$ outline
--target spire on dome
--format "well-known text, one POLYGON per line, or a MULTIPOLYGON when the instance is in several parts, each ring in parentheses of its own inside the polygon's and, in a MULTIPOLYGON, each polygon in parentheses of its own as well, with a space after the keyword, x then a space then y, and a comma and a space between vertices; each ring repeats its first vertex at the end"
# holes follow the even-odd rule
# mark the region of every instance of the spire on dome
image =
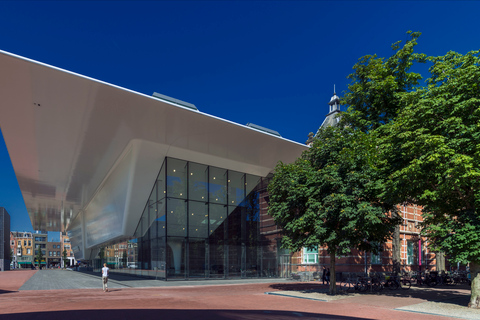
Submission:
POLYGON ((331 98, 329 103, 328 103, 330 106, 329 113, 335 112, 339 112, 340 110, 340 98, 336 95, 335 88, 335 84, 334 87, 334 92, 332 97, 331 98))

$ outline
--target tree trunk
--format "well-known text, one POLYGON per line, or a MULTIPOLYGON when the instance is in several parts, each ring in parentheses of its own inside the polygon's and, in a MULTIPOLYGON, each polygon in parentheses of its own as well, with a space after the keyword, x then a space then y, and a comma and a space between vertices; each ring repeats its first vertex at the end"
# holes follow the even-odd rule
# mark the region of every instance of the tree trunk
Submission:
POLYGON ((334 253, 330 253, 330 283, 329 294, 332 295, 336 295, 337 293, 336 283, 335 264, 335 253, 333 252, 334 253))
POLYGON ((480 261, 475 261, 477 262, 472 262, 470 263, 471 285, 471 298, 469 303, 468 306, 470 308, 480 309, 480 261))
POLYGON ((400 225, 396 225, 394 231, 392 241, 392 252, 393 272, 398 275, 400 274, 401 260, 401 251, 400 230, 400 225))
POLYGON ((445 253, 441 251, 435 254, 436 262, 436 271, 442 272, 440 271, 445 271, 445 253))

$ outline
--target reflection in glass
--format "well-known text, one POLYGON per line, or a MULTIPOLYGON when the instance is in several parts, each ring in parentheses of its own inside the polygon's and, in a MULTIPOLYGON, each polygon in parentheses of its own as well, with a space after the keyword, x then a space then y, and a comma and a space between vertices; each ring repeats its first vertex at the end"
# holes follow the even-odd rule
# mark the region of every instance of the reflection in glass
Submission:
POLYGON ((206 242, 205 238, 201 239, 189 238, 188 244, 189 248, 188 253, 189 259, 189 263, 188 267, 189 271, 189 278, 206 278, 206 242))
POLYGON ((128 240, 128 254, 125 248, 125 258, 117 260, 122 262, 121 268, 113 259, 112 272, 126 272, 158 279, 217 278, 236 278, 270 276, 275 275, 276 255, 268 246, 268 242, 260 237, 260 193, 265 194, 266 183, 260 187, 261 177, 176 159, 166 158, 147 202, 135 233, 135 239, 128 240))
POLYGON ((184 200, 168 198, 167 201, 167 236, 174 236, 187 237, 187 215, 186 206, 187 202, 184 200))
POLYGON ((188 227, 189 229, 188 236, 192 238, 208 238, 208 206, 205 202, 189 201, 188 222, 188 227))
POLYGON ((228 205, 233 206, 237 206, 242 202, 245 197, 245 174, 232 171, 228 171, 228 205))
POLYGON ((172 278, 185 278, 185 261, 186 249, 185 251, 186 243, 186 239, 181 237, 167 237, 167 247, 166 251, 167 253, 166 257, 167 273, 167 277, 172 278))
POLYGON ((169 158, 167 158, 166 174, 167 192, 167 197, 171 197, 185 199, 187 198, 187 163, 186 161, 169 158))
POLYGON ((217 204, 226 204, 226 200, 227 196, 226 192, 227 174, 227 170, 213 167, 210 167, 209 172, 209 202, 217 204))
POLYGON ((209 233, 212 238, 220 240, 224 240, 225 226, 224 221, 226 221, 227 211, 227 207, 224 205, 210 204, 209 209, 209 233))
POLYGON ((189 163, 188 178, 189 181, 188 186, 189 184, 188 196, 190 200, 195 200, 205 202, 207 202, 208 192, 208 168, 207 166, 194 163, 189 163))

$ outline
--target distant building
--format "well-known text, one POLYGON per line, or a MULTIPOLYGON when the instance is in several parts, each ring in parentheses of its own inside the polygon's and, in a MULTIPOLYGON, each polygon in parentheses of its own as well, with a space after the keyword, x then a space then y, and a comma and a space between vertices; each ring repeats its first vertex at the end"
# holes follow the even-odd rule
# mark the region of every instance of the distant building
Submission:
POLYGON ((36 267, 42 268, 46 266, 47 264, 47 254, 46 250, 47 246, 48 234, 45 232, 40 231, 36 231, 33 235, 34 239, 34 243, 35 251, 34 249, 33 259, 36 267), (39 250, 41 250, 42 259, 39 262, 38 258, 39 250))
POLYGON ((10 232, 10 250, 12 255, 11 258, 12 258, 10 263, 11 269, 15 269, 18 268, 18 265, 16 253, 16 239, 14 236, 13 232, 10 232))
POLYGON ((15 257, 14 262, 15 260, 15 268, 31 268, 33 264, 33 256, 34 256, 32 232, 24 232, 12 231, 10 236, 12 249, 15 257))
POLYGON ((75 265, 76 263, 70 240, 67 234, 65 233, 61 233, 61 238, 60 240, 62 245, 61 252, 62 261, 63 261, 62 267, 66 267, 75 265), (63 254, 64 250, 66 253, 66 260, 63 259, 64 255, 63 254))
POLYGON ((46 264, 48 268, 57 268, 61 266, 62 254, 61 246, 61 242, 59 241, 48 241, 46 245, 46 260, 47 258, 46 264))
MULTIPOLYGON (((334 86, 334 91, 333 95, 330 100, 329 105, 329 112, 326 116, 320 127, 317 131, 323 128, 330 126, 334 126, 340 121, 341 115, 341 111, 340 98, 336 95, 335 88, 334 86)), ((308 135, 308 139, 306 143, 309 147, 313 143, 313 139, 317 135, 312 132, 308 135)))
POLYGON ((0 271, 10 270, 11 253, 10 242, 10 216, 4 207, 0 207, 0 271))

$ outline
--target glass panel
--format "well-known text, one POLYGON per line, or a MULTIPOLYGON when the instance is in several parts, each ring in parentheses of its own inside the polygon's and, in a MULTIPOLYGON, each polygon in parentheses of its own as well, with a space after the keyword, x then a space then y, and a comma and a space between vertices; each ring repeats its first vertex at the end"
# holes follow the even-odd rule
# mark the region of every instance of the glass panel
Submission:
MULTIPOLYGON (((136 231, 134 235, 136 238, 143 237, 152 223, 160 217, 165 215, 165 174, 165 161, 161 169, 151 193, 147 204, 143 212, 136 231)), ((163 222, 165 219, 163 216, 163 222)))
POLYGON ((187 163, 186 161, 169 158, 167 158, 166 176, 167 188, 167 196, 177 198, 186 199, 187 195, 187 163))
POLYGON ((155 276, 156 279, 160 278, 162 279, 166 278, 165 270, 166 268, 166 256, 165 237, 157 237, 159 238, 152 239, 150 244, 151 246, 151 263, 152 269, 154 272, 150 275, 155 276))
POLYGON ((190 238, 189 241, 189 267, 188 265, 189 271, 189 277, 194 277, 206 278, 206 239, 198 239, 190 238))
POLYGON ((246 195, 249 195, 255 187, 259 184, 261 179, 260 177, 248 174, 246 174, 246 179, 245 183, 246 191, 246 195))
POLYGON ((188 175, 189 183, 189 196, 188 194, 190 200, 195 200, 207 202, 208 186, 208 168, 207 166, 194 163, 189 163, 189 171, 188 175))
POLYGON ((208 210, 207 212, 208 207, 207 203, 194 201, 189 201, 189 210, 188 214, 189 224, 188 222, 189 234, 188 232, 189 237, 198 238, 204 238, 204 239, 208 237, 208 210))
POLYGON ((224 232, 225 234, 225 224, 227 211, 227 207, 223 205, 209 204, 209 234, 212 239, 225 240, 224 232))
POLYGON ((166 259, 167 273, 167 278, 185 278, 185 261, 186 249, 185 251, 186 243, 186 239, 177 237, 167 237, 166 259))
POLYGON ((187 237, 187 221, 186 200, 172 199, 168 198, 167 201, 167 235, 170 236, 176 236, 187 237))
POLYGON ((225 261, 225 251, 224 253, 225 248, 224 244, 222 240, 214 240, 210 239, 209 248, 209 253, 210 257, 209 262, 210 262, 209 275, 212 278, 223 278, 225 275, 225 267, 224 269, 225 261))
POLYGON ((232 171, 228 171, 228 204, 238 206, 242 202, 245 197, 245 174, 232 171))
POLYGON ((260 276, 260 263, 258 259, 258 243, 252 244, 254 243, 247 242, 245 248, 245 257, 246 255, 245 268, 246 272, 244 276, 249 277, 256 277, 260 276))
POLYGON ((209 174, 209 202, 219 204, 226 204, 227 199, 226 194, 227 170, 213 167, 210 167, 209 174))
POLYGON ((235 245, 240 243, 245 240, 245 208, 240 206, 228 206, 229 217, 228 218, 228 234, 229 244, 235 245), (243 220, 242 218, 243 215, 243 220))
POLYGON ((413 242, 409 241, 408 243, 407 241, 407 264, 411 265, 412 263, 413 265, 413 248, 414 250, 413 242))
POLYGON ((304 248, 306 254, 307 252, 307 254, 310 253, 317 254, 318 252, 318 247, 314 247, 313 249, 308 248, 304 248))
POLYGON ((229 244, 228 247, 228 267, 227 272, 228 270, 227 276, 230 277, 241 277, 243 269, 242 268, 242 254, 244 257, 245 253, 242 249, 241 242, 236 244, 229 244))

